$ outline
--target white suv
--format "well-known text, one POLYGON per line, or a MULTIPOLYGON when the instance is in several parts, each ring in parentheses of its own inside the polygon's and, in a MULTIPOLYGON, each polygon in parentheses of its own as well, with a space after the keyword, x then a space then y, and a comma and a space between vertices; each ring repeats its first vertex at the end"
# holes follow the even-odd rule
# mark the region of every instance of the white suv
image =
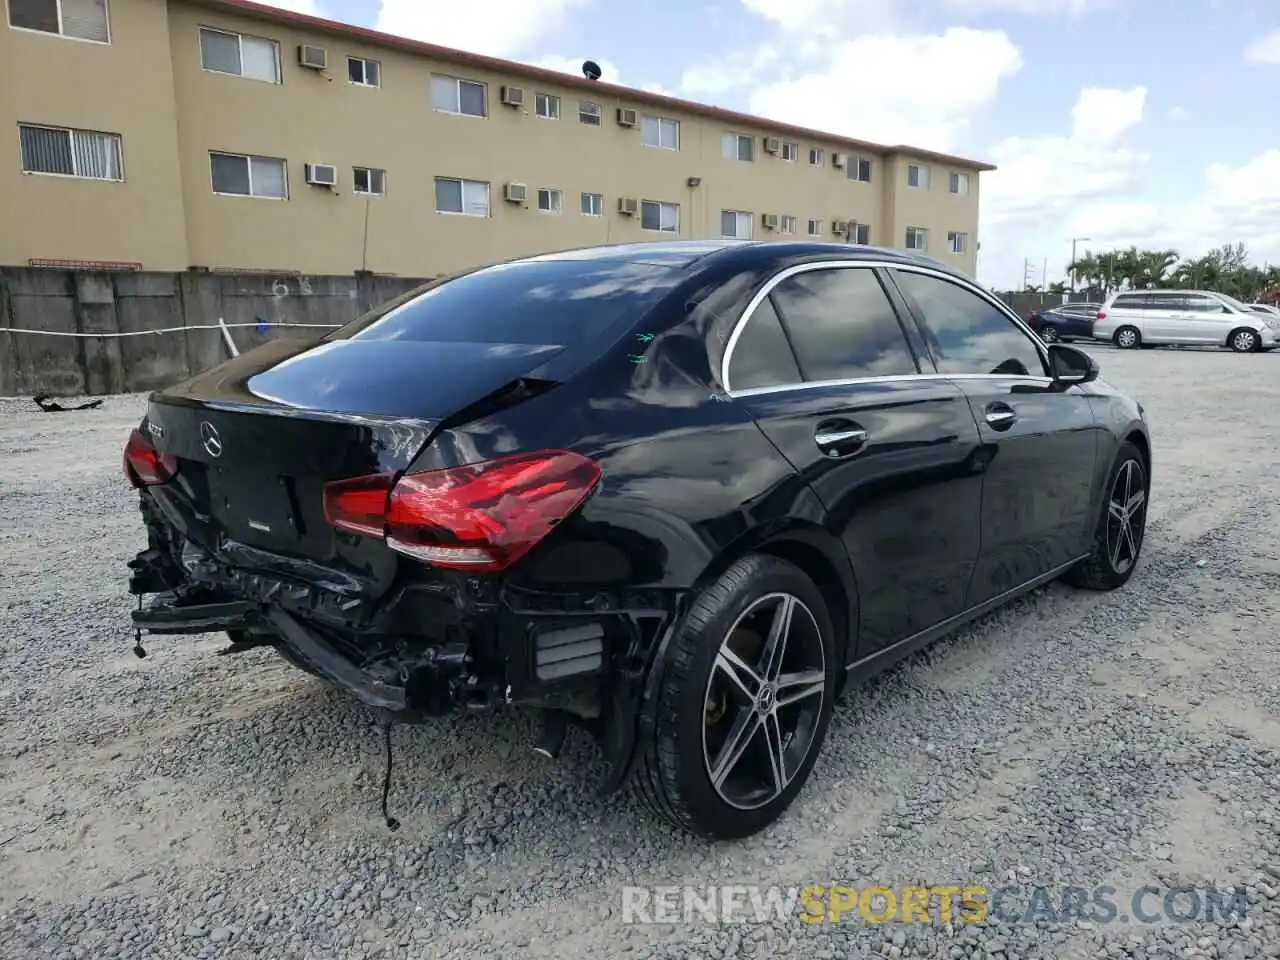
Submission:
POLYGON ((1239 352, 1272 350, 1280 341, 1280 318, 1253 311, 1246 305, 1224 294, 1208 291, 1170 290, 1123 291, 1110 297, 1098 313, 1093 328, 1094 338, 1113 342, 1118 347, 1127 349, 1171 344, 1227 346, 1239 352))

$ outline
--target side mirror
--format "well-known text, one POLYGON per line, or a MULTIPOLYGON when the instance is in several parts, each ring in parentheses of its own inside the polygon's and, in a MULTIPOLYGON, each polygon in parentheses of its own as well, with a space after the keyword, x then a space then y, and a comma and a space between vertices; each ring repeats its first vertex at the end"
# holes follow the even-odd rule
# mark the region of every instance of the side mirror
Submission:
POLYGON ((1051 344, 1048 349, 1051 375, 1056 383, 1067 385, 1086 383, 1097 379, 1100 374, 1100 368, 1092 356, 1076 348, 1060 344, 1051 344))

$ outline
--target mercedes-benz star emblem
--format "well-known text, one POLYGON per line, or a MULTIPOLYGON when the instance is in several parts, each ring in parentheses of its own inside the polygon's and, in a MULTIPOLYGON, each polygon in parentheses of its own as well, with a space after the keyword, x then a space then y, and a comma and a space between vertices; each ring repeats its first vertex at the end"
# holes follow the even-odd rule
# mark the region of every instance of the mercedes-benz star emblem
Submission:
POLYGON ((211 423, 207 421, 202 421, 199 426, 199 430, 203 446, 207 453, 214 458, 218 457, 222 454, 223 445, 218 433, 211 423))

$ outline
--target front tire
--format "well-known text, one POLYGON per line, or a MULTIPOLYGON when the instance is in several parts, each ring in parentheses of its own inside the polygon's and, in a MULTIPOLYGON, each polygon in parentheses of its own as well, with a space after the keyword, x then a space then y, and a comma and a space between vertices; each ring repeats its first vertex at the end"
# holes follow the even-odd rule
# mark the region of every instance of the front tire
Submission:
POLYGON ((1041 329, 1040 334, 1041 339, 1046 343, 1053 343, 1057 342, 1061 339, 1056 329, 1051 326, 1046 325, 1041 329))
POLYGON ((838 671, 832 623, 820 591, 797 566, 779 558, 754 553, 739 560, 699 595, 663 654, 652 724, 642 724, 638 760, 632 772, 632 791, 656 814, 685 831, 710 839, 739 839, 761 831, 785 811, 806 782, 820 749, 831 717, 838 671))
POLYGON ((1256 351, 1260 348, 1261 339, 1256 331, 1246 328, 1241 328, 1233 332, 1228 339, 1228 344, 1233 351, 1247 353, 1256 351))
POLYGON ((1087 560, 1064 576, 1066 582, 1079 588, 1102 591, 1115 590, 1129 581, 1136 567, 1145 535, 1149 486, 1146 464, 1138 448, 1128 441, 1121 446, 1108 480, 1107 493, 1096 533, 1093 552, 1087 560))

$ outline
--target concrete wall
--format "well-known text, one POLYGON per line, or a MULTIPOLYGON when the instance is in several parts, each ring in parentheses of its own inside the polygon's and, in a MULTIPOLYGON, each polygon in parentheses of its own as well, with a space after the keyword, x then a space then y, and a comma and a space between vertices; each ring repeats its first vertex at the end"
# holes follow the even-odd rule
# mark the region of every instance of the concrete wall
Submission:
POLYGON ((256 326, 230 330, 242 353, 273 337, 319 337, 328 331, 319 328, 255 327, 261 323, 295 323, 340 325, 424 282, 418 279, 370 275, 297 277, 289 276, 143 272, 100 273, 28 268, 0 268, 0 396, 49 394, 65 396, 147 391, 180 382, 225 360, 230 355, 221 333, 215 328, 220 318, 228 324, 248 323, 256 326), (137 336, 75 337, 6 332, 15 328, 62 333, 128 333, 186 327, 181 331, 137 336))

